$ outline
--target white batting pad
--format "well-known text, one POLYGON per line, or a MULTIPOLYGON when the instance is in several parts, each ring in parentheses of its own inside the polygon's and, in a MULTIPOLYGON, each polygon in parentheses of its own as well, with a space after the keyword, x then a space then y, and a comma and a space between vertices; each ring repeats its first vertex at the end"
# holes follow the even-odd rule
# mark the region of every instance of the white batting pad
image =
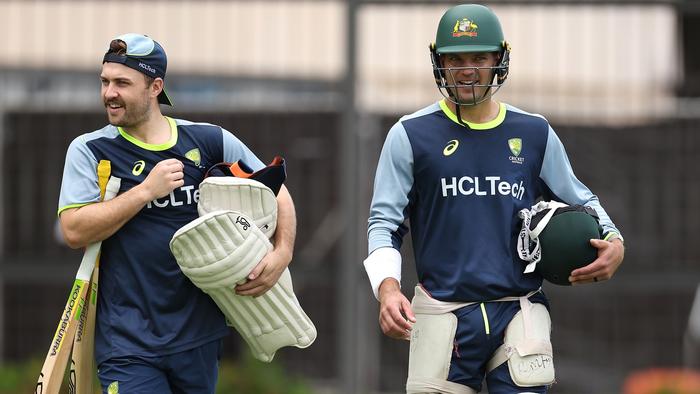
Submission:
POLYGON ((255 357, 262 361, 270 362, 279 348, 286 346, 307 347, 312 344, 317 335, 315 327, 301 307, 293 291, 290 272, 286 268, 277 284, 260 297, 238 296, 234 289, 236 284, 245 282, 247 276, 252 270, 273 247, 267 238, 248 217, 241 213, 232 211, 215 211, 202 216, 176 232, 170 243, 170 247, 184 274, 197 286, 211 296, 232 326, 237 330, 250 346, 255 357))
POLYGON ((199 194, 198 211, 201 217, 208 213, 220 210, 230 210, 245 213, 267 237, 271 238, 275 231, 277 220, 277 202, 276 197, 272 190, 260 182, 251 179, 232 177, 206 177, 199 187, 199 194))
POLYGON ((427 311, 435 301, 420 286, 416 286, 412 306, 415 313, 416 321, 412 328, 410 342, 408 377, 406 385, 406 394, 444 393, 449 394, 477 394, 470 387, 447 380, 451 363, 451 359, 458 322, 456 315, 450 311, 443 311, 438 308, 434 311, 427 311))
POLYGON ((260 297, 238 296, 229 289, 218 289, 208 292, 226 316, 230 325, 234 327, 248 343, 255 357, 260 360, 266 362, 272 361, 277 350, 285 346, 294 346, 300 348, 305 348, 311 345, 316 338, 317 334, 316 328, 301 307, 293 291, 290 271, 286 268, 277 284, 260 297))
POLYGON ((514 317, 505 330, 504 344, 505 352, 508 357, 508 365, 511 376, 515 384, 521 387, 528 387, 553 384, 555 376, 552 347, 550 339, 551 327, 551 320, 548 311, 544 305, 537 303, 532 303, 526 299, 521 299, 521 310, 514 317))

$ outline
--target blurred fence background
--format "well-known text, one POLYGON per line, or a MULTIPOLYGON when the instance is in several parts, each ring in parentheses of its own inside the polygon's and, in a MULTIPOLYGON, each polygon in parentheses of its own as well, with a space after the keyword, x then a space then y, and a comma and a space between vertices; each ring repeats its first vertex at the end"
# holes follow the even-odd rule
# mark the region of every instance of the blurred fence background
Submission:
MULTIPOLYGON (((147 33, 163 45, 169 58, 166 86, 176 106, 164 109, 167 115, 219 124, 236 134, 265 162, 278 153, 288 158, 288 186, 297 204, 298 238, 292 272, 298 297, 319 330, 318 340, 309 350, 282 349, 273 363, 304 379, 319 393, 398 393, 404 389, 409 345, 383 337, 377 323, 378 309, 361 264, 366 254, 366 222, 376 163, 386 132, 398 118, 440 98, 433 82, 427 48, 444 10, 455 2, 431 1, 291 1, 132 1, 0 1, 0 322, 0 361, 7 365, 35 357, 43 358, 82 254, 57 242, 55 214, 65 152, 70 141, 79 134, 100 128, 107 122, 99 96, 99 64, 110 39, 125 32, 147 33)), ((700 130, 700 53, 693 44, 700 38, 700 6, 694 1, 513 0, 485 2, 498 13, 513 49, 509 80, 496 98, 532 112, 545 114, 563 140, 578 177, 597 194, 628 242, 625 262, 612 282, 574 288, 545 286, 551 299, 558 382, 552 393, 618 393, 632 372, 654 367, 678 368, 697 357, 699 333, 685 333, 700 274, 700 130)), ((416 277, 409 246, 404 253, 404 289, 410 291, 416 277)), ((246 351, 233 331, 226 343, 226 359, 236 359, 246 351)))

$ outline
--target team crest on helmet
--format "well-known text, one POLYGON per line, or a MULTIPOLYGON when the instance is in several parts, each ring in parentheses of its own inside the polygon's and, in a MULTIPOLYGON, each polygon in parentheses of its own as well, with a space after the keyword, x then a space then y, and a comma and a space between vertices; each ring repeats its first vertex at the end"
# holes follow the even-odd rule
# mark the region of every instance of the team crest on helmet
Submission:
POLYGON ((479 34, 477 31, 478 27, 473 21, 467 18, 463 18, 456 21, 453 30, 452 37, 460 37, 464 36, 475 37, 479 34))

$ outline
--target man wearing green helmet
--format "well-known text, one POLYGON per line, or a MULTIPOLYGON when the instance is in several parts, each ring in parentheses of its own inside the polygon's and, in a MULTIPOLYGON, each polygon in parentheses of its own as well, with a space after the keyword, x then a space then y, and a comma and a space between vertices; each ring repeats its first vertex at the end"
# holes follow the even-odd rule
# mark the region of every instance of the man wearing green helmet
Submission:
POLYGON ((435 43, 429 46, 434 78, 444 99, 400 119, 389 131, 377 167, 368 228, 368 256, 364 263, 375 296, 380 302, 380 326, 387 336, 411 340, 407 393, 479 393, 485 378, 490 393, 544 393, 554 381, 553 355, 550 338, 551 323, 546 298, 541 289, 543 274, 530 264, 520 259, 517 248, 521 225, 520 212, 529 212, 538 201, 555 201, 595 213, 604 239, 591 239, 595 260, 570 272, 567 283, 582 284, 611 279, 624 258, 623 238, 595 195, 575 177, 561 141, 545 118, 494 100, 493 96, 507 80, 510 50, 497 17, 489 8, 472 3, 448 8, 439 23, 435 43), (401 291, 401 246, 410 224, 419 284, 411 304, 401 291))
POLYGON ((484 108, 490 108, 492 112, 497 110, 491 98, 505 81, 508 75, 510 49, 505 39, 499 22, 495 14, 488 8, 480 5, 471 4, 453 7, 441 18, 438 28, 435 43, 430 45, 430 51, 436 83, 451 109, 461 112, 462 106, 468 106, 467 112, 474 113, 479 104, 485 103, 484 108))

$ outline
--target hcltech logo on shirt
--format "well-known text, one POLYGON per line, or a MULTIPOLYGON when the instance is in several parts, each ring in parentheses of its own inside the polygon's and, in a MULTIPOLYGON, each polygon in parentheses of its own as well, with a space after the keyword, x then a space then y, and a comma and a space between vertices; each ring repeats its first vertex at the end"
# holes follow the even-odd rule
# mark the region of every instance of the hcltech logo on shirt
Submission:
POLYGON ((442 197, 456 196, 459 194, 466 196, 474 195, 477 196, 495 196, 499 195, 506 196, 511 196, 521 201, 525 192, 525 188, 522 181, 518 183, 511 183, 501 180, 500 176, 473 177, 467 176, 459 177, 441 178, 442 197))
POLYGON ((157 208, 175 207, 187 204, 188 205, 197 204, 199 199, 199 189, 195 189, 195 185, 186 185, 172 191, 166 196, 159 199, 155 199, 152 201, 147 203, 146 207, 150 209, 154 206, 157 208))

